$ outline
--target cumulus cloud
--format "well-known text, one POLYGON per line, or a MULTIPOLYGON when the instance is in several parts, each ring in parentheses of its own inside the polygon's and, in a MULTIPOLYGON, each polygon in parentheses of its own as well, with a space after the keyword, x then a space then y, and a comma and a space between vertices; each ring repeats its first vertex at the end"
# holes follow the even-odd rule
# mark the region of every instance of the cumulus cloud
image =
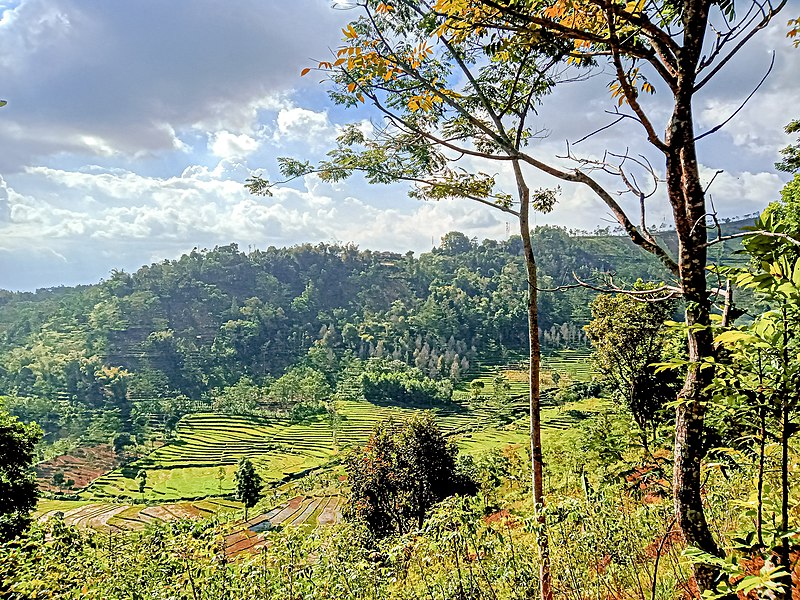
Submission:
POLYGON ((231 6, 208 0, 169 2, 151 0, 135 3, 111 3, 100 0, 21 0, 18 6, 5 11, 0 25, 4 97, 9 100, 0 129, 0 147, 9 148, 0 159, 0 167, 5 173, 32 162, 34 158, 64 151, 104 157, 111 150, 129 155, 175 150, 177 132, 205 126, 207 131, 228 131, 234 134, 251 133, 261 111, 276 110, 281 106, 281 97, 294 88, 316 84, 299 79, 299 71, 313 57, 327 57, 329 47, 337 44, 340 24, 346 16, 329 8, 327 0, 305 0, 300 7, 292 3, 245 0, 231 6), (298 17, 303 21, 304 35, 298 35, 298 17))
POLYGON ((245 134, 236 135, 227 131, 219 131, 210 136, 208 147, 211 152, 216 156, 222 158, 234 158, 245 157, 252 153, 258 149, 259 143, 256 139, 245 134))
POLYGON ((337 129, 329 120, 327 111, 315 111, 299 107, 282 108, 277 116, 274 142, 304 142, 314 149, 330 145, 336 137, 337 129))

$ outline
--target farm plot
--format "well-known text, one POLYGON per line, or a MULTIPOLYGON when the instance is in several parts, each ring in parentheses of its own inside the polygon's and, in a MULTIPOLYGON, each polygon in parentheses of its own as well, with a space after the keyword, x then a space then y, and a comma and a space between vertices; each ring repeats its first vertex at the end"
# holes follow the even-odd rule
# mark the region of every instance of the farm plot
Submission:
POLYGON ((225 537, 225 550, 228 555, 232 556, 245 552, 254 552, 266 545, 267 541, 264 533, 274 528, 290 526, 311 528, 333 524, 341 521, 341 497, 336 495, 327 496, 297 496, 265 513, 254 518, 245 523, 245 527, 230 534, 225 537))
MULTIPOLYGON (((123 500, 133 498, 149 501, 175 502, 233 493, 235 464, 242 457, 251 458, 268 487, 331 464, 343 449, 365 443, 377 423, 389 417, 401 422, 419 409, 395 406, 379 406, 363 401, 343 401, 336 406, 341 419, 334 429, 323 417, 298 423, 278 418, 267 419, 252 417, 202 413, 189 414, 180 421, 174 440, 129 465, 99 477, 81 493, 81 498, 89 500, 123 500), (146 470, 147 478, 144 494, 139 492, 136 477, 139 470, 146 470)), ((527 379, 521 365, 497 361, 496 365, 482 368, 485 393, 481 400, 436 408, 437 421, 447 436, 485 430, 500 430, 504 422, 522 415, 527 409, 527 379), (492 390, 492 380, 498 372, 503 373, 510 384, 508 413, 500 421, 497 407, 486 401, 492 390)), ((588 379, 591 375, 588 360, 588 350, 559 352, 544 358, 544 367, 576 380, 588 379)), ((556 430, 571 426, 569 420, 557 415, 544 424, 556 430)), ((549 406, 546 393, 542 404, 549 406)))
MULTIPOLYGON (((123 500, 127 498, 169 502, 198 499, 210 495, 225 495, 233 492, 235 465, 241 457, 251 458, 267 486, 273 486, 330 463, 343 448, 364 443, 378 422, 389 417, 401 422, 419 409, 391 406, 377 406, 367 402, 345 401, 336 406, 342 420, 334 431, 324 419, 297 423, 276 419, 271 420, 206 413, 188 415, 179 422, 175 440, 155 450, 146 457, 97 479, 81 493, 81 497, 90 500, 123 500), (139 470, 146 470, 147 478, 144 493, 140 493, 136 476, 139 470)), ((447 435, 497 424, 492 407, 468 407, 454 404, 436 411, 439 424, 447 435)))
POLYGON ((66 523, 79 528, 89 528, 101 531, 126 531, 139 530, 149 523, 190 518, 190 519, 205 518, 221 512, 230 512, 241 508, 241 504, 221 499, 212 499, 204 501, 175 503, 152 506, 80 501, 55 501, 45 500, 38 503, 36 515, 39 520, 45 520, 61 512, 66 523))
MULTIPOLYGON (((494 393, 493 386, 494 378, 498 375, 503 375, 509 385, 508 395, 513 399, 517 399, 527 396, 529 391, 527 364, 527 357, 504 358, 498 356, 482 360, 479 372, 469 381, 476 380, 483 383, 481 396, 490 396, 494 393)), ((590 381, 592 377, 591 354, 590 348, 571 350, 560 350, 542 355, 541 374, 542 387, 544 392, 555 387, 553 380, 553 372, 574 382, 590 381)), ((469 395, 463 384, 459 396, 463 398, 469 395)))
POLYGON ((75 489, 83 488, 94 480, 113 469, 116 463, 117 457, 109 444, 101 444, 91 447, 80 447, 67 454, 56 457, 40 463, 36 465, 37 484, 42 491, 60 491, 60 488, 53 483, 53 476, 57 474, 63 475, 64 481, 72 481, 75 489))

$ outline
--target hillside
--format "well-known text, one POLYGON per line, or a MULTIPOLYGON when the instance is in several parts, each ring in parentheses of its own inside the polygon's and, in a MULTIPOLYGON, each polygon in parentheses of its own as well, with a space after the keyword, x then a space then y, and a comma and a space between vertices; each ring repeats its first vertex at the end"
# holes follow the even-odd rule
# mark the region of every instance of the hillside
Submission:
MULTIPOLYGON (((152 264, 132 273, 114 271, 108 279, 93 286, 46 289, 31 293, 0 292, 0 394, 13 414, 42 424, 48 445, 64 440, 102 443, 119 431, 141 432, 145 426, 177 419, 187 411, 207 410, 214 397, 243 378, 265 386, 300 364, 317 370, 335 387, 337 374, 348 360, 381 357, 400 360, 434 378, 448 377, 456 384, 492 356, 527 348, 521 242, 517 235, 505 241, 486 240, 478 243, 455 231, 446 235, 438 249, 417 256, 322 244, 240 252, 235 245, 188 253, 177 260, 152 264)), ((611 235, 570 236, 562 229, 540 226, 533 236, 543 288, 573 283, 572 272, 587 280, 601 281, 604 273, 614 273, 616 282, 670 279, 658 261, 622 237, 611 235)), ((588 320, 591 289, 575 288, 540 292, 541 339, 546 350, 586 345, 582 327, 588 320)), ((666 247, 676 246, 672 232, 658 233, 666 247)), ((724 250, 726 263, 734 260, 733 247, 724 250)), ((738 230, 740 222, 725 225, 738 230)))

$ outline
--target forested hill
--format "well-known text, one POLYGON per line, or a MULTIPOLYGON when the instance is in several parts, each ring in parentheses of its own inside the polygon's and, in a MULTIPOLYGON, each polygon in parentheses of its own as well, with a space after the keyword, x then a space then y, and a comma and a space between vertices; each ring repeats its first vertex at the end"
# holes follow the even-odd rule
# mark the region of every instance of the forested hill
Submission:
MULTIPOLYGON (((280 374, 315 348, 362 357, 377 356, 400 359, 432 375, 458 378, 478 354, 496 348, 523 349, 526 345, 525 280, 520 237, 479 243, 455 231, 443 237, 440 247, 419 256, 362 250, 350 245, 303 245, 241 253, 235 245, 188 253, 177 260, 144 266, 134 273, 115 272, 99 285, 39 290, 35 293, 0 292, 0 395, 102 402, 118 366, 126 369, 126 395, 131 398, 160 397, 180 394, 196 399, 247 376, 255 381, 280 374)), ((609 235, 572 237, 560 228, 540 227, 533 235, 543 288, 571 282, 572 271, 587 279, 600 270, 616 272, 619 281, 666 278, 660 263, 624 238, 609 235)), ((542 337, 545 347, 582 343, 590 293, 587 289, 572 289, 562 292, 543 292, 540 301, 542 337)))

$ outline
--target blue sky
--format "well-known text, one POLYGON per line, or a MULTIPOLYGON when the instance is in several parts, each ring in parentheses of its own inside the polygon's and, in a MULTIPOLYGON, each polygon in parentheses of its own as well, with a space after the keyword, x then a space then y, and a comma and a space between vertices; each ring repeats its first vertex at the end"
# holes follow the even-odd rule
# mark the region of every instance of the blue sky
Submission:
MULTIPOLYGON (((369 113, 332 107, 318 78, 298 74, 316 59, 325 59, 340 42, 340 28, 355 13, 331 8, 329 0, 234 0, 224 3, 201 0, 0 0, 0 97, 10 101, 0 112, 0 288, 25 290, 62 284, 93 283, 119 267, 128 270, 191 250, 236 242, 241 248, 323 241, 357 242, 362 248, 425 251, 446 232, 456 229, 478 238, 506 236, 506 221, 500 213, 465 202, 422 203, 407 198, 404 186, 371 187, 356 179, 333 187, 310 177, 278 191, 274 198, 254 198, 243 188, 244 179, 255 170, 274 175, 276 156, 317 159, 330 147, 341 124, 370 119, 369 113)), ((778 149, 788 143, 781 126, 798 115, 796 99, 800 96, 800 54, 784 37, 786 19, 798 12, 800 1, 792 0, 783 17, 755 40, 694 105, 700 129, 708 129, 727 117, 763 74, 773 48, 778 54, 771 78, 732 123, 700 145, 700 160, 707 175, 723 169, 711 191, 723 216, 757 211, 776 195, 786 177, 773 171, 778 149)), ((544 157, 563 151, 565 139, 575 140, 608 120, 607 76, 600 72, 590 83, 564 88, 542 107, 540 118, 552 135, 535 151, 544 157)), ((583 189, 563 187, 557 210, 536 222, 589 229, 609 223, 607 211, 583 189)), ((585 144, 584 152, 599 153, 603 148, 644 150, 634 129, 616 129, 585 144)), ((655 222, 668 217, 665 207, 657 202, 649 213, 655 222)), ((556 184, 531 173, 533 186, 556 184)), ((648 100, 658 115, 660 96, 648 100)))

